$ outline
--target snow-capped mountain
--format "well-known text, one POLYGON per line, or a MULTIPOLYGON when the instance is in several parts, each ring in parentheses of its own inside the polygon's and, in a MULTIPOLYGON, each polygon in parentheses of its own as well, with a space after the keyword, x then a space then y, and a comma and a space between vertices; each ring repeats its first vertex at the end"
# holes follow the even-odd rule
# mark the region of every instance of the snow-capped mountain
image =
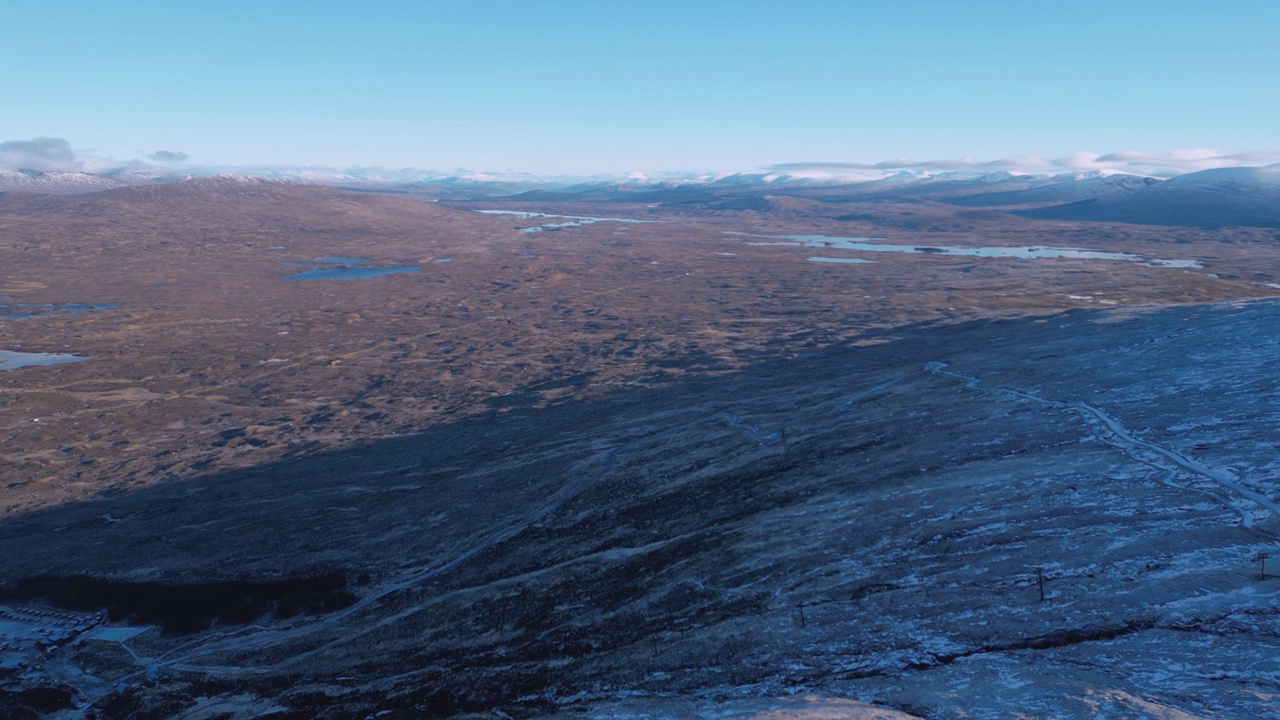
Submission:
POLYGON ((1124 194, 1102 197, 1064 205, 1020 212, 1023 216, 1046 219, 1108 221, 1147 224, 1210 227, 1235 225, 1269 227, 1280 227, 1280 164, 1261 167, 1239 167, 1204 170, 1179 176, 1124 194))
POLYGON ((75 194, 99 191, 125 186, 129 183, 105 176, 80 172, 45 172, 30 170, 14 170, 0 169, 0 192, 26 192, 46 194, 75 194))
POLYGON ((195 185, 188 189, 239 194, 255 191, 255 183, 278 182, 442 199, 467 200, 510 198, 525 200, 575 200, 584 202, 725 203, 765 194, 819 199, 826 202, 901 201, 936 201, 967 207, 1043 206, 1017 214, 1042 219, 1091 220, 1194 226, 1243 225, 1280 226, 1280 166, 1238 167, 1197 171, 1165 180, 1109 170, 1037 175, 1003 171, 833 168, 819 167, 743 173, 635 173, 588 177, 542 176, 514 172, 484 173, 460 170, 449 173, 413 169, 284 167, 180 169, 129 167, 106 174, 0 169, 0 192, 72 195, 129 187, 141 188, 211 181, 214 186, 195 185))
MULTIPOLYGON (((1099 174, 1085 177, 1070 176, 1064 181, 1042 186, 1010 191, 980 193, 949 199, 948 203, 969 207, 989 207, 1034 204, 1061 204, 1078 202, 1098 198, 1125 195, 1154 185, 1162 181, 1156 178, 1124 174, 1099 174)), ((1054 176, 1055 180, 1063 176, 1054 176)))
POLYGON ((1256 192, 1274 192, 1280 189, 1280 162, 1269 166, 1257 167, 1239 167, 1210 169, 1182 175, 1171 178, 1163 188, 1167 190, 1198 189, 1221 193, 1231 193, 1244 194, 1256 192))

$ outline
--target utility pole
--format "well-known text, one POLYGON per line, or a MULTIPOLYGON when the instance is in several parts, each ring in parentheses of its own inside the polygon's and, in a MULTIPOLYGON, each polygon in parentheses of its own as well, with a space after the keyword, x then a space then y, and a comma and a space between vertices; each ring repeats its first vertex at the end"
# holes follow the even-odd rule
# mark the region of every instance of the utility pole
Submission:
POLYGON ((1268 552, 1259 552, 1255 558, 1260 562, 1260 568, 1258 576, 1258 580, 1265 580, 1266 577, 1265 562, 1270 557, 1268 552))
POLYGON ((1043 568, 1037 566, 1036 570, 1039 593, 1039 598, 1040 602, 1045 602, 1045 592, 1044 585, 1043 568))

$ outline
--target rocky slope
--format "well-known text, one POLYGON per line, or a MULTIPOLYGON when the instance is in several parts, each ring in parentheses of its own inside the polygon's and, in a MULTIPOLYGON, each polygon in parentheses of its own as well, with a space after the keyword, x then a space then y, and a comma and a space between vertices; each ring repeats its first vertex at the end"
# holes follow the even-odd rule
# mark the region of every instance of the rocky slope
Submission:
POLYGON ((1075 311, 1045 318, 897 329, 864 344, 760 361, 741 372, 615 392, 600 399, 502 410, 411 436, 289 464, 163 486, 21 517, 5 524, 0 544, 9 577, 32 570, 142 578, 280 577, 335 570, 347 573, 357 599, 342 609, 166 637, 153 630, 127 642, 133 660, 98 645, 64 651, 45 666, 106 717, 200 717, 201 707, 238 707, 231 717, 350 717, 386 711, 409 717, 501 710, 509 715, 563 712, 591 717, 744 716, 772 710, 752 699, 816 695, 806 712, 846 699, 928 718, 1039 716, 1268 717, 1275 705, 1280 627, 1279 578, 1259 579, 1256 555, 1277 546, 1280 463, 1275 460, 1280 303, 1259 301, 1157 310, 1075 311), (58 667, 106 668, 96 683, 58 667))

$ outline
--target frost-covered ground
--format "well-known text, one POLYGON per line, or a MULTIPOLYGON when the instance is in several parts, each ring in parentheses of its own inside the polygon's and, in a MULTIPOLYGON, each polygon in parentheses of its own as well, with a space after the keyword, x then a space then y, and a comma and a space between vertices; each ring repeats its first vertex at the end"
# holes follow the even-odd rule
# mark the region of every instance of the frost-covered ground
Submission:
MULTIPOLYGON (((1105 314, 1074 313, 1037 323, 996 324, 958 336, 912 366, 901 354, 900 380, 850 404, 834 391, 845 379, 797 388, 792 410, 775 407, 754 422, 786 428, 777 461, 802 499, 791 499, 740 524, 713 583, 728 592, 748 592, 754 582, 768 586, 760 613, 740 615, 721 627, 743 665, 759 672, 737 691, 782 695, 800 688, 882 703, 928 717, 1272 717, 1280 700, 1279 577, 1257 578, 1256 553, 1277 548, 1277 380, 1280 320, 1275 303, 1105 314), (1039 601, 1036 568, 1045 577, 1046 599, 1039 601)), ((862 382, 873 388, 885 371, 862 382)))
POLYGON ((862 347, 819 350, 726 376, 619 394, 597 401, 499 413, 465 436, 421 435, 410 447, 291 467, 307 474, 310 492, 228 508, 251 491, 228 481, 213 504, 187 507, 154 497, 154 521, 136 505, 128 557, 92 549, 95 533, 68 522, 64 545, 84 554, 45 562, 66 573, 79 561, 116 575, 153 565, 180 547, 193 568, 251 554, 273 528, 272 551, 245 563, 288 565, 288 528, 324 524, 327 536, 308 559, 375 570, 359 604, 343 612, 174 639, 145 634, 128 643, 137 663, 107 678, 133 706, 181 708, 196 720, 202 707, 230 708, 225 697, 322 717, 334 707, 426 715, 489 710, 585 717, 1266 718, 1280 706, 1280 575, 1258 578, 1258 552, 1279 552, 1280 302, 1074 312, 1048 318, 902 329, 862 347))

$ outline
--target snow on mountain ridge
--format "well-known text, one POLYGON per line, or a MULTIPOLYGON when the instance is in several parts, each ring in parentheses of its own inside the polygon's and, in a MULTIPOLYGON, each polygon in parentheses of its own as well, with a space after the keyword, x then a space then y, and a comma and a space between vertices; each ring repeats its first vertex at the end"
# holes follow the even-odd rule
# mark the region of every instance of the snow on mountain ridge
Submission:
POLYGON ((1138 192, 1162 182, 1158 179, 1122 173, 1116 174, 1091 174, 1079 179, 1074 173, 1051 177, 1048 183, 1009 191, 984 192, 945 199, 947 203, 969 207, 992 207, 1034 204, 1064 204, 1138 192))
POLYGON ((126 184, 106 176, 76 172, 18 170, 0 169, 0 191, 12 191, 48 194, 75 194, 91 192, 119 187, 126 184))
POLYGON ((1235 167, 1204 170, 1177 176, 1166 181, 1164 187, 1183 189, 1195 188, 1206 189, 1227 189, 1245 191, 1252 189, 1280 189, 1280 163, 1259 167, 1235 167))
POLYGON ((1193 172, 1138 188, 1129 193, 1117 194, 1088 203, 1077 203, 1017 212, 1029 218, 1123 222, 1140 224, 1209 227, 1231 226, 1280 227, 1280 164, 1270 166, 1218 168, 1193 172))
MULTIPOLYGON (((460 169, 449 173, 408 168, 394 169, 359 167, 332 168, 312 167, 247 167, 198 169, 185 167, 183 173, 149 167, 137 167, 100 174, 76 172, 40 172, 21 170, 0 170, 0 190, 64 194, 88 192, 124 186, 185 182, 206 178, 238 178, 224 181, 247 185, 254 179, 317 185, 481 188, 503 186, 572 192, 576 189, 597 187, 634 188, 709 188, 736 189, 796 187, 847 186, 881 190, 947 183, 996 186, 1005 183, 1051 184, 1115 178, 1159 178, 1107 168, 1053 174, 971 169, 949 169, 810 167, 734 173, 682 172, 658 173, 632 172, 584 177, 544 176, 515 172, 480 172, 460 169)), ((1234 187, 1233 192, 1280 183, 1280 164, 1261 167, 1245 166, 1198 171, 1174 177, 1167 187, 1234 187)))

